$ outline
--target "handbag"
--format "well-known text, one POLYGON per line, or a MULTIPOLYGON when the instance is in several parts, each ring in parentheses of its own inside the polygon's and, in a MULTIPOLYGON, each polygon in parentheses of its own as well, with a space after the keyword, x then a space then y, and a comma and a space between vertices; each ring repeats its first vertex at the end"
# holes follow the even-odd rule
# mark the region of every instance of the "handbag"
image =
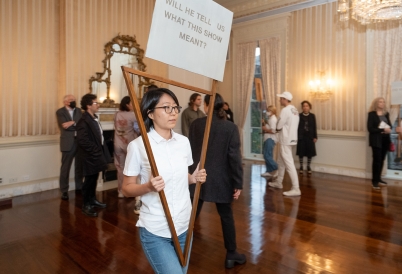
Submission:
POLYGON ((392 142, 391 142, 389 147, 389 151, 392 152, 396 151, 395 150, 395 144, 392 142))

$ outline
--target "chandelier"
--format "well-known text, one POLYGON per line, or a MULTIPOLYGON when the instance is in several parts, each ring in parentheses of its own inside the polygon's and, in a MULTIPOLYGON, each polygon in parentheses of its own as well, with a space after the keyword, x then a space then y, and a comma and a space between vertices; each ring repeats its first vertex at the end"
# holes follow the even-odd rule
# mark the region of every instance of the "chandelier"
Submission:
POLYGON ((382 22, 386 20, 397 20, 402 18, 402 0, 338 0, 338 11, 340 15, 340 21, 344 22, 350 20, 350 14, 352 18, 364 25, 370 24, 371 23, 382 22))
POLYGON ((314 99, 321 101, 325 101, 330 99, 332 95, 332 90, 334 82, 330 78, 326 78, 325 75, 325 71, 319 71, 319 78, 314 80, 309 81, 310 91, 310 96, 314 99))

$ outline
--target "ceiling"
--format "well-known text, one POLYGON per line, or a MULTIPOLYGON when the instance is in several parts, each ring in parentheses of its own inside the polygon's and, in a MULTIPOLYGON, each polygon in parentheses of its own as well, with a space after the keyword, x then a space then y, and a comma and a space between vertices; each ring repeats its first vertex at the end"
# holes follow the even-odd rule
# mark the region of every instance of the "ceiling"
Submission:
POLYGON ((249 3, 251 1, 249 0, 214 0, 214 2, 215 2, 227 8, 227 7, 232 6, 243 4, 249 3))

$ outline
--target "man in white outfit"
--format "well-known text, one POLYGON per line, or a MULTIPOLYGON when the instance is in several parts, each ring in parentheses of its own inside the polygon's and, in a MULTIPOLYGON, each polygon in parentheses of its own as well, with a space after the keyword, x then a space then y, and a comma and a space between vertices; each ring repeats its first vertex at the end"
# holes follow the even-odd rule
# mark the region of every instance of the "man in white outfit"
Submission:
POLYGON ((291 179, 292 187, 290 191, 283 192, 283 195, 288 196, 300 196, 301 194, 297 173, 292 154, 292 146, 297 145, 297 141, 299 118, 298 110, 294 106, 290 104, 293 97, 291 93, 286 91, 281 94, 276 94, 280 98, 280 102, 283 107, 281 111, 279 120, 277 124, 277 130, 279 133, 279 145, 280 143, 279 151, 280 151, 277 163, 278 163, 278 175, 277 180, 269 183, 269 186, 280 189, 284 188, 282 184, 286 169, 291 179))

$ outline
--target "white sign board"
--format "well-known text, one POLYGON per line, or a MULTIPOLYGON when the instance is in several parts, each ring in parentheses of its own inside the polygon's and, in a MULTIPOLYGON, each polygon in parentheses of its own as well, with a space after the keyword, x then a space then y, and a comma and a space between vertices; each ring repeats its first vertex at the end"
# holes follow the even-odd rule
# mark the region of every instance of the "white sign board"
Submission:
POLYGON ((146 51, 146 57, 199 74, 221 81, 223 77, 230 36, 233 13, 211 0, 156 0, 150 33, 146 51))
POLYGON ((391 84, 391 105, 402 105, 402 81, 396 81, 391 84))

